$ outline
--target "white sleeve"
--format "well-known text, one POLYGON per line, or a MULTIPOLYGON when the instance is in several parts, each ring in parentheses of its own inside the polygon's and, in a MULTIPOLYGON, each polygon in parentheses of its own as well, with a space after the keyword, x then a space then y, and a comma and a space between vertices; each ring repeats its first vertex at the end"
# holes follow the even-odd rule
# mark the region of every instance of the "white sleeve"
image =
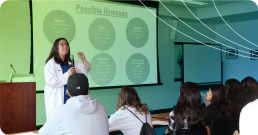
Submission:
POLYGON ((55 135, 59 134, 58 125, 59 125, 58 118, 56 116, 54 111, 53 111, 50 116, 50 117, 39 131, 38 134, 41 135, 55 135))
POLYGON ((87 68, 83 63, 79 62, 75 62, 75 64, 76 72, 79 73, 87 74, 90 70, 91 67, 88 61, 86 61, 87 68))
POLYGON ((56 72, 62 72, 62 70, 54 72, 56 71, 53 70, 58 70, 54 68, 54 63, 51 63, 51 61, 48 61, 48 64, 47 62, 44 68, 44 73, 45 77, 46 85, 50 87, 54 87, 52 88, 63 86, 67 84, 67 81, 69 76, 67 72, 61 75, 62 76, 57 76, 56 72))
POLYGON ((257 124, 255 123, 258 122, 253 119, 256 117, 257 117, 257 115, 253 109, 253 107, 257 107, 256 106, 252 106, 250 103, 248 104, 242 109, 239 120, 239 126, 240 134, 243 135, 250 135, 255 133, 257 128, 257 124))
POLYGON ((118 109, 120 110, 117 110, 113 115, 112 114, 108 120, 109 122, 109 132, 120 130, 124 129, 125 127, 126 129, 126 122, 125 122, 127 115, 126 115, 124 110, 118 109))
MULTIPOLYGON (((149 113, 147 116, 147 121, 149 125, 153 128, 152 122, 152 118, 150 112, 149 113)), ((144 121, 144 123, 145 123, 145 122, 144 121)))

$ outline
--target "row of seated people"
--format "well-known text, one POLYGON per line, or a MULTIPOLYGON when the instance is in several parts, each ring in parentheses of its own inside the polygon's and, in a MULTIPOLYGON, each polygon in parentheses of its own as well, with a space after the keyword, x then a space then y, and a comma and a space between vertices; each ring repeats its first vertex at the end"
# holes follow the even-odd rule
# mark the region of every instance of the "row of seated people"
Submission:
POLYGON ((209 134, 210 129, 212 126, 213 122, 222 122, 219 124, 230 122, 227 128, 231 127, 230 130, 226 129, 225 131, 215 132, 213 133, 220 135, 231 135, 229 134, 239 135, 239 125, 240 127, 241 135, 248 135, 255 134, 255 121, 251 119, 257 119, 258 109, 258 87, 257 82, 254 78, 250 77, 246 77, 240 82, 235 79, 230 79, 226 81, 225 86, 218 84, 211 86, 206 96, 204 96, 209 103, 204 109, 201 103, 201 97, 199 88, 197 84, 190 82, 186 82, 181 86, 180 95, 176 106, 174 110, 169 115, 169 125, 166 131, 166 135, 176 135, 178 129, 202 129, 206 128, 208 132, 204 134, 209 134))
MULTIPOLYGON (((89 95, 89 85, 87 77, 85 75, 77 73, 69 77, 67 85, 68 89, 68 94, 72 97, 65 102, 67 103, 54 109, 44 125, 39 131, 40 135, 88 135, 107 135, 111 132, 120 130, 125 135, 139 135, 142 127, 142 122, 147 122, 152 128, 152 122, 150 113, 146 104, 142 104, 140 99, 135 89, 129 86, 126 86, 122 88, 118 96, 118 100, 115 113, 108 119, 105 107, 95 99, 89 95), (75 90, 79 86, 81 90, 75 90)), ((225 86, 217 84, 212 86, 207 94, 207 99, 211 103, 206 107, 204 108, 201 101, 201 97, 199 88, 197 84, 190 82, 185 83, 181 86, 179 99, 175 108, 169 115, 169 122, 168 129, 163 132, 167 135, 175 135, 181 129, 199 129, 203 128, 208 129, 212 126, 212 121, 225 121, 239 118, 242 108, 249 102, 251 102, 258 97, 257 90, 257 81, 250 77, 246 77, 241 83, 235 79, 226 80, 225 86)), ((245 135, 241 127, 241 121, 240 126, 241 135, 245 135)))

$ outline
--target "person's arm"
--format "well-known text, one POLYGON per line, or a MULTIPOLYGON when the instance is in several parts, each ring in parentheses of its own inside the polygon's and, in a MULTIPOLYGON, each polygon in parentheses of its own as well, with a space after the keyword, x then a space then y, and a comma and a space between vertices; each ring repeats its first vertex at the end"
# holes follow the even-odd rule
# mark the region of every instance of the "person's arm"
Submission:
POLYGON ((238 131, 237 130, 232 134, 235 135, 240 135, 238 131))
POLYGON ((62 70, 58 71, 54 71, 57 70, 54 66, 55 63, 51 63, 51 61, 48 61, 48 64, 47 62, 44 68, 44 73, 45 77, 46 85, 50 87, 59 87, 67 84, 68 76, 69 78, 68 72, 65 73, 59 76, 58 77, 56 72, 62 72, 62 70))
POLYGON ((78 62, 75 62, 76 72, 86 74, 89 72, 91 67, 89 63, 86 59, 83 53, 82 52, 78 52, 77 54, 80 59, 81 59, 82 63, 78 62))
MULTIPOLYGON (((108 120, 109 124, 109 132, 121 130, 126 128, 127 127, 126 124, 131 124, 128 122, 129 123, 125 122, 127 116, 125 112, 125 110, 122 110, 121 109, 117 110, 113 115, 112 114, 108 120)), ((130 113, 127 109, 126 111, 128 111, 130 113)))
POLYGON ((257 123, 256 125, 257 121, 256 122, 257 118, 257 114, 258 110, 257 107, 258 103, 258 99, 246 105, 242 110, 240 114, 239 121, 239 130, 241 134, 242 135, 250 135, 257 134, 256 128, 257 130, 257 123))
POLYGON ((90 71, 90 67, 91 67, 88 61, 86 61, 86 65, 87 64, 89 68, 86 67, 83 63, 79 62, 75 62, 75 66, 77 74, 78 73, 86 74, 90 71))
POLYGON ((149 113, 147 116, 147 120, 150 126, 153 128, 152 122, 152 118, 150 112, 149 113))
POLYGON ((165 132, 165 134, 168 134, 170 132, 169 129, 169 127, 165 132))

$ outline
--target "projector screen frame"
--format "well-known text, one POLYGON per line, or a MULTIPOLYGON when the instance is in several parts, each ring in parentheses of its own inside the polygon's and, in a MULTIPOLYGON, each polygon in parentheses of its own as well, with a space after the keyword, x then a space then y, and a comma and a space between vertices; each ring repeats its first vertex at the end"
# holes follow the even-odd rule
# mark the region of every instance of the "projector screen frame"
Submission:
MULTIPOLYGON (((197 83, 200 89, 200 91, 209 89, 212 85, 217 84, 222 84, 223 80, 223 66, 222 57, 222 53, 220 50, 221 62, 221 81, 213 82, 197 83)), ((184 44, 188 44, 203 45, 207 44, 208 45, 219 45, 221 49, 221 44, 216 44, 204 43, 204 44, 193 42, 174 42, 174 45, 181 45, 182 47, 182 59, 184 59, 184 54, 183 47, 184 49, 184 44)), ((184 62, 182 63, 181 72, 181 78, 176 78, 173 80, 177 81, 181 81, 181 84, 185 83, 184 82, 184 62)))
MULTIPOLYGON (((156 18, 156 42, 157 66, 157 83, 147 84, 143 84, 131 85, 129 86, 135 87, 152 86, 159 85, 163 85, 163 83, 161 83, 160 74, 159 62, 158 45, 158 18, 156 18)), ((33 13, 32 8, 33 10, 32 4, 32 0, 29 0, 30 15, 31 31, 31 49, 30 66, 30 74, 34 74, 34 62, 33 53, 34 55, 33 49, 33 45, 34 41, 33 36, 33 13)), ((158 16, 159 6, 159 2, 155 1, 143 1, 145 2, 144 4, 148 7, 156 8, 156 13, 158 16)), ((107 2, 116 2, 128 4, 142 6, 144 7, 141 2, 137 1, 123 1, 107 0, 107 2)), ((105 89, 120 88, 124 86, 125 85, 119 85, 117 86, 98 87, 90 87, 91 90, 100 90, 105 89)), ((44 93, 44 90, 36 90, 36 93, 44 93)))

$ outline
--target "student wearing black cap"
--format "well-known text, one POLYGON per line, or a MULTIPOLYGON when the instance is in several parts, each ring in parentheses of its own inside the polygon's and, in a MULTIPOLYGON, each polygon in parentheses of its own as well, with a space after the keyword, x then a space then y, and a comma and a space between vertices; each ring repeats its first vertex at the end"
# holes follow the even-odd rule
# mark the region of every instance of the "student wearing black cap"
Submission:
POLYGON ((66 104, 56 107, 50 115, 49 119, 47 121, 44 125, 39 131, 39 135, 60 135, 58 134, 67 135, 83 135, 81 134, 88 135, 107 135, 109 134, 107 113, 104 105, 103 105, 95 99, 89 95, 89 89, 88 78, 83 74, 77 73, 69 76, 67 85, 68 93, 71 98, 67 100, 66 104))

